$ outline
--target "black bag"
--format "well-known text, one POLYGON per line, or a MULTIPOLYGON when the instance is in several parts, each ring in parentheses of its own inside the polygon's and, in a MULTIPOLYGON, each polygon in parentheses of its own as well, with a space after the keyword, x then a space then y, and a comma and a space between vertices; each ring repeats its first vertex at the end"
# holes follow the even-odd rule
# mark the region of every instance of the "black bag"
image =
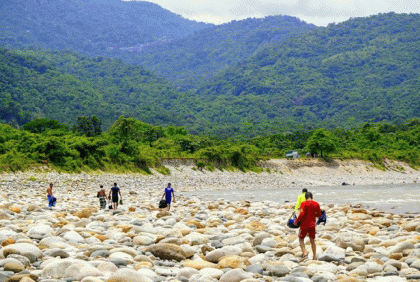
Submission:
POLYGON ((166 208, 167 206, 167 204, 166 200, 162 199, 163 200, 160 200, 159 204, 159 208, 166 208))
POLYGON ((297 217, 296 216, 294 212, 288 220, 287 225, 290 228, 298 228, 300 227, 300 223, 299 221, 296 226, 294 223, 294 221, 295 221, 297 217))

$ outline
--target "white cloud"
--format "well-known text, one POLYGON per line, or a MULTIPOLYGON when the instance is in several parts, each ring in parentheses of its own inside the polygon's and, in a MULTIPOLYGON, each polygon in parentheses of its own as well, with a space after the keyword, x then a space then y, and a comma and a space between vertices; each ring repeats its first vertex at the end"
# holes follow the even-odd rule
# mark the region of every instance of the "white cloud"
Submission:
POLYGON ((218 24, 235 20, 239 20, 251 17, 255 17, 259 18, 271 15, 286 15, 295 16, 305 21, 319 25, 326 25, 332 22, 340 22, 348 19, 351 17, 359 17, 368 16, 374 14, 390 12, 405 13, 420 13, 420 1, 416 0, 210 0, 147 0, 161 6, 166 9, 190 19, 218 24))

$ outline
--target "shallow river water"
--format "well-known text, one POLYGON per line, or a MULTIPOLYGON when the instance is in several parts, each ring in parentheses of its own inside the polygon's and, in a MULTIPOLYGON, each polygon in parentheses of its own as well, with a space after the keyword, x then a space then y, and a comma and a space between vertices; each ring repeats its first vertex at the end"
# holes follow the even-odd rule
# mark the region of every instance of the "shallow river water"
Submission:
MULTIPOLYGON (((360 204, 364 207, 396 213, 420 213, 420 184, 393 184, 391 185, 363 185, 355 186, 351 185, 345 186, 326 186, 312 187, 307 189, 314 194, 314 200, 318 201, 321 205, 330 203, 355 205, 360 204)), ((202 190, 184 193, 183 196, 196 196, 203 200, 215 200, 221 198, 231 201, 245 200, 254 201, 263 201, 268 200, 283 203, 290 202, 294 203, 301 189, 282 188, 274 189, 270 188, 256 190, 251 189, 229 190, 202 190)))

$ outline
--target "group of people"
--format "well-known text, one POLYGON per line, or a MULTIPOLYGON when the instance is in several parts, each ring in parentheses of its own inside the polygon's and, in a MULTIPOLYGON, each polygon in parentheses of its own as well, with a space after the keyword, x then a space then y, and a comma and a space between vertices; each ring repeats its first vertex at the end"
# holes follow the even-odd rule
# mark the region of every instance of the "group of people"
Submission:
MULTIPOLYGON (((300 222, 298 238, 299 236, 299 242, 302 252, 302 260, 305 260, 309 256, 305 246, 304 241, 305 237, 309 236, 314 261, 317 257, 316 252, 315 234, 316 218, 320 218, 322 214, 319 203, 313 200, 313 194, 304 188, 298 198, 293 212, 294 216, 299 210, 299 214, 294 221, 294 225, 298 225, 300 222)), ((118 203, 122 204, 122 195, 120 189, 115 182, 114 185, 109 191, 108 198, 112 203, 112 209, 118 209, 118 203)), ((168 212, 170 209, 172 201, 175 202, 174 190, 169 182, 167 186, 164 190, 162 197, 166 202, 168 212)), ((103 185, 100 185, 100 189, 97 193, 101 209, 106 209, 107 201, 107 195, 103 185)), ((52 189, 54 185, 51 183, 47 190, 47 196, 50 210, 56 203, 56 197, 54 197, 52 189)))
MULTIPOLYGON (((110 190, 108 196, 103 185, 100 185, 99 191, 97 192, 97 196, 99 199, 100 209, 106 209, 107 205, 107 198, 111 203, 110 208, 114 209, 114 210, 118 209, 118 204, 122 204, 122 196, 121 191, 116 182, 110 190)), ((165 199, 167 206, 167 210, 170 210, 172 199, 175 203, 174 189, 171 187, 171 183, 168 183, 168 186, 166 187, 162 196, 162 199, 165 199)), ((47 190, 47 196, 49 208, 51 209, 55 206, 56 202, 56 198, 53 194, 53 185, 51 182, 47 190)))
POLYGON ((294 225, 298 225, 300 222, 299 233, 298 235, 300 247, 302 251, 302 261, 308 258, 308 253, 305 246, 304 241, 305 237, 308 236, 310 240, 311 247, 313 256, 313 260, 317 260, 316 249, 315 237, 316 231, 315 229, 316 225, 316 218, 320 218, 322 213, 320 207, 319 203, 313 200, 313 196, 311 192, 304 188, 301 193, 298 197, 293 213, 299 212, 299 216, 294 220, 294 225))

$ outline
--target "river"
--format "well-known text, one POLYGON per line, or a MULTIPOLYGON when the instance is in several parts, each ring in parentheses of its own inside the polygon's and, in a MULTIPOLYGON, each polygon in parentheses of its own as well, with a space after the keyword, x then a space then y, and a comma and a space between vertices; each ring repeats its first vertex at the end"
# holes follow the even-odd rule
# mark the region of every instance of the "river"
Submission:
MULTIPOLYGON (((381 211, 386 211, 394 213, 420 213, 420 184, 393 184, 391 185, 363 185, 355 186, 351 185, 343 186, 320 186, 307 188, 314 196, 314 200, 318 201, 321 205, 333 203, 342 205, 346 204, 357 205, 359 204, 367 208, 374 208, 381 211)), ((283 188, 279 187, 278 189, 263 189, 255 190, 251 189, 229 190, 202 190, 182 193, 187 197, 196 196, 203 200, 215 200, 222 198, 231 201, 245 200, 254 201, 263 201, 268 200, 283 203, 289 202, 294 203, 301 189, 297 189, 283 188)))

